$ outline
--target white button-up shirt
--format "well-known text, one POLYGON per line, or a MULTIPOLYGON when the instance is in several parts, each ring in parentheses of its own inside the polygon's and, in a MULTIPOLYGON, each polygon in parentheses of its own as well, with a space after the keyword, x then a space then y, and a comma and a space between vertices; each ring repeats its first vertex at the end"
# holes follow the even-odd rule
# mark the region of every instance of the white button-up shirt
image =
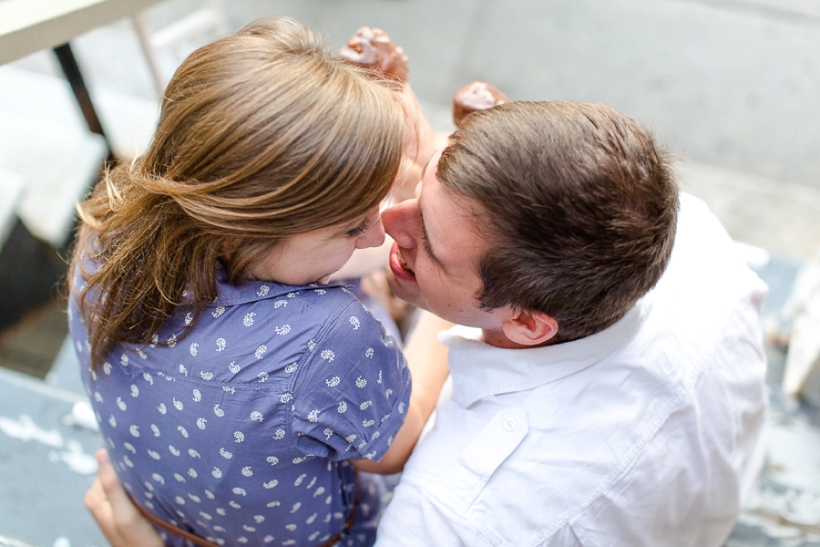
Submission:
POLYGON ((705 547, 721 545, 732 530, 742 499, 754 481, 763 459, 762 433, 766 404, 760 311, 767 287, 737 256, 724 229, 701 201, 683 194, 675 247, 667 270, 657 286, 615 325, 588 338, 552 346, 513 350, 488 346, 479 340, 480 330, 457 327, 440 336, 448 347, 453 390, 441 396, 433 429, 417 446, 379 528, 378 547, 411 546, 682 546, 705 547))

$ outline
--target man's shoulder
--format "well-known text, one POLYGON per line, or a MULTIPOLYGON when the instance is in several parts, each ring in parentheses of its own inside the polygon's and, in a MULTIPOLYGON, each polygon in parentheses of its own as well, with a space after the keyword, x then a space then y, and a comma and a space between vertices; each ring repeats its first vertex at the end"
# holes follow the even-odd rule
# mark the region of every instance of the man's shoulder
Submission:
MULTIPOLYGON (((738 497, 737 480, 756 471, 745 464, 758 436, 766 398, 758 377, 766 364, 752 353, 737 356, 753 365, 754 373, 732 379, 724 378, 725 364, 712 360, 715 370, 675 357, 674 333, 663 339, 657 331, 649 340, 637 333, 634 345, 587 369, 529 391, 491 397, 464 408, 451 399, 439 407, 434 429, 417 447, 403 474, 404 494, 393 499, 399 513, 406 502, 448 509, 456 527, 479 530, 486 537, 497 537, 516 545, 541 545, 570 524, 590 527, 577 533, 591 535, 596 514, 606 514, 598 529, 628 536, 632 531, 623 523, 646 525, 650 538, 664 527, 671 534, 688 534, 680 525, 689 517, 698 520, 711 511, 718 515, 713 521, 725 526, 732 519, 735 508, 728 504, 724 509, 702 501, 704 496, 722 501, 738 497), (686 505, 681 511, 667 496, 677 488, 686 505), (652 500, 652 511, 642 511, 643 500, 652 500), (688 478, 684 488, 675 486, 682 475, 688 478), (736 395, 720 398, 719 391, 727 389, 736 395), (732 432, 733 424, 741 423, 745 412, 747 422, 732 432)), ((634 544, 643 544, 639 533, 634 544)))
POLYGON ((732 381, 731 376, 762 385, 761 367, 765 365, 762 348, 762 305, 768 290, 766 284, 749 268, 721 223, 701 200, 683 193, 675 246, 667 270, 658 283, 644 298, 647 311, 644 323, 645 339, 637 343, 648 344, 649 352, 635 344, 638 351, 646 354, 646 366, 657 366, 663 377, 690 385, 703 373, 721 383, 732 381), (753 347, 751 354, 745 349, 753 347))
POLYGON ((684 307, 687 301, 704 307, 703 312, 704 318, 709 311, 724 308, 733 309, 737 302, 753 296, 759 298, 765 297, 766 286, 744 261, 735 244, 719 220, 702 200, 686 194, 681 194, 681 204, 675 242, 669 264, 666 271, 652 292, 663 296, 676 297, 675 304, 684 307))

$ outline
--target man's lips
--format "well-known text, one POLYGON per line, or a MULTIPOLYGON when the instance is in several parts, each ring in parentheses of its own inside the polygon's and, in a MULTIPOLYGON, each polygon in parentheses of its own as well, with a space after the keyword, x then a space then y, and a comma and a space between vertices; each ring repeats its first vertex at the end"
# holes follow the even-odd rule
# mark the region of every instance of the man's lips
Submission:
POLYGON ((409 269, 404 261, 401 257, 398 247, 398 244, 394 242, 390 252, 389 263, 392 272, 398 279, 411 280, 409 281, 415 280, 415 275, 413 271, 409 269))

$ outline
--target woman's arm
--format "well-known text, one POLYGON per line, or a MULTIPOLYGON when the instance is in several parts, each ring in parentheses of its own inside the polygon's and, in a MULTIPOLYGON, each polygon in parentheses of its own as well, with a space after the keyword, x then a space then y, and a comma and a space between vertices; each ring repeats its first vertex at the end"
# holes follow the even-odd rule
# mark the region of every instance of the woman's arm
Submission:
POLYGON ((396 473, 402 470, 414 447, 424 426, 435 408, 442 387, 449 374, 447 363, 447 348, 438 341, 436 334, 454 325, 422 309, 421 315, 409 338, 404 353, 412 376, 412 391, 405 421, 385 455, 379 461, 365 460, 352 460, 353 465, 363 471, 384 474, 396 473))
POLYGON ((414 197, 415 188, 422 177, 424 169, 438 148, 436 137, 426 116, 421 108, 415 95, 409 83, 405 83, 401 95, 404 106, 406 125, 406 142, 400 170, 390 192, 394 204, 414 197))
POLYGON ((128 496, 115 472, 105 449, 99 449, 96 454, 99 470, 98 477, 86 493, 83 501, 112 547, 164 547, 164 543, 149 521, 142 516, 128 496))

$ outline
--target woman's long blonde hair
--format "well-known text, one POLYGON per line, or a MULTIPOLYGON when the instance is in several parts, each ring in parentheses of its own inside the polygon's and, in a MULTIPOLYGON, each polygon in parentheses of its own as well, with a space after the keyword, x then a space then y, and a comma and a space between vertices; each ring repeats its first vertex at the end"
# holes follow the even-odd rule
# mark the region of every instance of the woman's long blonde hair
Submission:
POLYGON ((253 22, 237 33, 195 51, 177 70, 166 91, 154 140, 145 155, 107 172, 90 197, 78 207, 82 221, 72 265, 73 292, 90 337, 92 365, 97 369, 116 343, 148 344, 180 303, 191 304, 195 317, 216 298, 215 267, 221 263, 231 284, 247 279, 249 266, 288 236, 355 221, 369 212, 385 198, 399 168, 405 133, 403 112, 399 95, 389 82, 375 82, 367 74, 333 56, 311 32, 288 18, 272 18, 253 22))

